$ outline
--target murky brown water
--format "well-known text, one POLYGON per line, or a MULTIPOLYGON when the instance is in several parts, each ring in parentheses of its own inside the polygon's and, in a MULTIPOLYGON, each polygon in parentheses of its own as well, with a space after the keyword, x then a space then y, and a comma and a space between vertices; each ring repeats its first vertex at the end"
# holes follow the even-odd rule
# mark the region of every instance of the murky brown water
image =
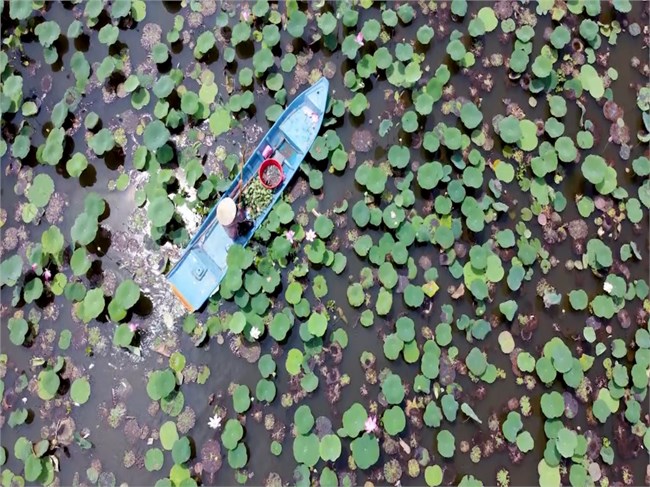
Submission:
MULTIPOLYGON (((142 360, 111 348, 112 327, 107 323, 93 323, 108 340, 107 351, 87 356, 84 344, 62 353, 76 366, 90 371, 92 390, 90 402, 72 413, 78 428, 88 427, 93 448, 85 452, 73 444, 61 462, 60 484, 71 485, 77 471, 83 481, 93 458, 100 460, 104 471, 113 472, 117 480, 132 485, 152 485, 173 466, 168 457, 162 471, 150 473, 143 468, 124 469, 122 461, 126 447, 142 456, 148 447, 143 440, 127 446, 122 427, 130 417, 154 430, 168 419, 165 414, 148 415, 144 373, 166 365, 168 359, 146 347, 142 360), (117 429, 108 426, 100 411, 114 407, 120 401, 126 406, 126 415, 117 429), (120 400, 119 390, 129 383, 133 391, 120 400)), ((347 268, 341 277, 327 269, 322 272, 330 286, 326 300, 333 300, 343 311, 348 323, 336 323, 347 330, 350 340, 340 368, 352 377, 339 402, 331 408, 321 387, 305 401, 316 415, 327 415, 336 424, 348 406, 358 400, 364 377, 357 358, 366 350, 376 353, 379 369, 389 367, 411 384, 419 366, 386 361, 382 353, 381 331, 387 331, 397 317, 406 313, 422 326, 436 327, 442 304, 453 303, 455 316, 473 313, 473 301, 468 295, 455 302, 443 291, 436 296, 429 314, 404 310, 396 299, 391 313, 366 330, 358 322, 359 312, 349 307, 346 296, 347 275, 356 280, 365 264, 349 249, 347 268)), ((252 389, 260 376, 256 366, 234 357, 226 343, 218 346, 215 339, 197 349, 182 331, 176 304, 165 301, 173 298, 161 291, 152 298, 154 309, 140 320, 150 347, 167 335, 176 339, 189 364, 206 365, 212 370, 207 385, 185 384, 182 388, 187 403, 196 411, 196 425, 189 434, 197 450, 208 439, 221 435, 206 426, 213 407, 207 403, 211 394, 233 414, 226 390, 230 383, 248 384, 252 389), (163 313, 174 325, 165 327, 163 313)), ((91 160, 92 168, 82 181, 58 173, 56 168, 40 166, 34 170, 50 174, 69 203, 58 225, 66 236, 83 204, 83 197, 90 188, 106 199, 111 215, 101 223, 110 236, 96 254, 102 256, 102 267, 123 276, 135 271, 115 242, 122 236, 129 237, 128 216, 134 208, 135 189, 132 185, 125 193, 107 190, 107 182, 118 177, 121 166, 131 171, 130 152, 120 161, 91 160)), ((464 473, 472 473, 489 486, 499 468, 508 467, 513 485, 528 485, 537 483, 536 465, 543 453, 544 433, 538 398, 544 389, 539 386, 528 393, 533 403, 533 416, 524 420, 525 428, 533 434, 537 445, 515 468, 504 451, 474 465, 467 454, 457 453, 453 463, 435 457, 436 464, 452 466, 458 474, 444 479, 457 482, 464 473)), ((417 140, 402 131, 393 131, 391 136, 380 138, 375 133, 380 120, 395 109, 393 102, 385 102, 385 91, 392 88, 385 80, 374 77, 369 95, 370 107, 360 119, 352 120, 349 115, 335 129, 347 149, 356 130, 369 129, 375 136, 370 152, 356 154, 358 164, 366 159, 381 159, 398 137, 415 145, 417 140)), ((634 132, 643 125, 631 86, 648 82, 639 72, 629 67, 632 54, 647 60, 639 39, 621 35, 609 58, 609 65, 618 69, 615 101, 625 109, 625 122, 634 132)), ((279 473, 284 482, 293 483, 294 462, 289 438, 284 443, 284 453, 277 458, 269 454, 270 436, 263 426, 247 419, 245 440, 249 450, 250 485, 260 485, 271 471, 279 473)), ((571 341, 581 330, 588 314, 545 308, 530 285, 527 294, 516 294, 520 313, 536 315, 540 323, 528 349, 539 351, 545 342, 559 333, 552 328, 557 323, 560 334, 571 341)), ((43 76, 50 76, 52 89, 45 96, 35 125, 45 128, 52 108, 75 78, 67 69, 52 70, 42 59, 42 47, 36 42, 27 42, 24 51, 33 61, 21 70, 28 77, 24 92, 40 93, 43 76)), ((524 389, 508 379, 488 388, 485 400, 476 403, 474 410, 484 424, 457 422, 450 427, 459 442, 488 434, 486 418, 495 410, 503 417, 507 399, 524 395, 524 389)), ((493 73, 493 88, 482 108, 485 121, 506 110, 502 100, 509 98, 523 106, 529 119, 545 118, 544 108, 531 108, 502 70, 475 68, 473 74, 493 73)), ((575 256, 569 239, 551 249, 560 262, 546 277, 562 294, 579 287, 593 295, 599 284, 589 272, 567 274, 561 263, 575 256)), ((166 32, 172 25, 177 6, 164 2, 148 10, 146 22, 120 34, 120 40, 128 45, 133 68, 145 61, 147 53, 139 45, 145 23, 156 22, 166 32)), ((352 171, 347 169, 343 176, 325 173, 323 191, 318 196, 318 209, 324 211, 350 198, 350 207, 361 196, 352 171)), ((42 401, 22 392, 35 417, 31 424, 14 429, 3 426, 1 444, 10 451, 18 435, 38 439, 40 429, 66 413, 59 411, 38 412, 42 401)), ((3 324, 1 339, 9 360, 5 383, 8 390, 22 371, 28 371, 31 358, 59 353, 55 347, 20 349, 9 345, 7 328, 3 324)), ((105 104, 98 89, 81 100, 79 110, 100 112, 103 123, 112 127, 122 125, 132 109, 128 97, 105 104)), ((332 97, 347 98, 348 90, 343 86, 341 73, 350 63, 339 53, 331 55, 316 44, 308 67, 321 69, 330 62, 337 71, 332 80, 332 97)), ((599 134, 593 151, 621 164, 616 166, 622 186, 632 192, 636 183, 627 175, 616 146, 607 143, 608 122, 593 119, 599 134)), ((645 252, 643 265, 630 267, 631 279, 647 278, 648 223, 646 219, 637 234, 624 233, 611 245, 616 256, 621 244, 634 240, 645 252)), ((237 70, 252 65, 251 45, 238 47, 236 68, 227 68, 222 58, 209 65, 224 93, 225 76, 234 76, 237 70)), ((593 189, 585 186, 578 168, 567 168, 565 180, 554 188, 569 200, 582 193, 595 196, 593 189)), ((82 49, 91 64, 102 60, 106 50, 93 35, 88 44, 70 40, 61 61, 65 67, 76 49, 82 49)), ((81 334, 80 325, 71 322, 71 311, 63 298, 56 298, 60 309, 57 320, 41 320, 41 331, 52 328, 58 334, 66 328, 81 334)), ((261 87, 255 90, 255 108, 242 124, 269 127, 263 112, 273 101, 261 87)), ((12 218, 17 199, 12 190, 17 178, 12 174, 3 177, 0 193, 3 208, 10 214, 4 229, 17 224, 12 218)), ((480 344, 489 353, 490 361, 510 374, 509 358, 500 351, 495 332, 480 344)), ((437 18, 423 16, 408 27, 396 26, 391 44, 412 38, 423 20, 435 26, 437 18)), ((433 41, 423 52, 432 71, 446 58, 444 42, 433 41)), ((190 47, 175 45, 171 64, 190 72, 194 63, 190 47)), ((58 20, 64 33, 72 18, 68 5, 50 3, 46 18, 58 20)), ((283 409, 278 396, 272 405, 261 408, 290 425, 295 407, 283 409)), ((451 83, 457 96, 469 96, 470 80, 454 69, 451 83)), ((406 433, 431 450, 434 444, 431 429, 416 430, 409 425, 406 433)), ((438 257, 429 246, 419 245, 410 252, 416 262, 425 257, 438 266, 438 257)), ((496 36, 487 36, 483 52, 509 54, 511 47, 500 44, 496 36)), ((644 456, 628 461, 639 484, 644 479, 647 460, 644 456)), ((224 466, 212 481, 224 485, 236 482, 232 471, 224 460, 224 466)), ((579 113, 570 111, 564 120, 568 136, 576 136, 579 113)), ((438 284, 442 291, 457 283, 441 266, 438 284)), ((234 137, 243 140, 241 129, 215 141, 231 149, 234 137)), ((436 112, 427 118, 426 130, 443 120, 456 119, 436 112)), ((507 198, 528 205, 529 196, 511 188, 507 198)), ((647 19, 639 2, 630 17, 645 26, 647 19)), ((276 384, 286 384, 289 378, 279 357, 276 384)), ((432 194, 417 194, 416 208, 420 214, 432 194)), ((377 7, 361 11, 359 22, 379 16, 377 7)), ((590 118, 602 111, 590 97, 585 103, 590 118)), ((562 214, 565 223, 579 217, 572 204, 562 214)), ((462 353, 470 349, 469 343, 455 330, 456 342, 462 353)), ((508 221, 500 217, 499 228, 512 228, 519 219, 518 213, 508 221)), ((648 151, 647 145, 634 145, 629 161, 648 151)), ((469 395, 476 386, 460 375, 457 380, 469 395)), ((32 242, 49 225, 27 228, 32 242)), ((616 328, 615 336, 629 340, 635 330, 616 328)), ((424 479, 402 476, 402 485, 422 485, 424 479)), ((301 344, 300 336, 294 330, 285 349, 301 344)), ((291 94, 303 88, 286 76, 285 83, 291 94)), ((2 305, 10 308, 10 290, 2 289, 2 305)), ((11 454, 7 467, 19 472, 21 466, 11 454)), ((488 226, 483 233, 472 238, 482 244, 490 235, 488 226)), ((294 53, 307 48, 304 42, 293 41, 294 53)), ((411 153, 424 162, 427 154, 423 148, 411 153)), ((369 398, 377 398, 379 385, 368 388, 369 398)), ((261 353, 269 352, 272 339, 264 340, 261 353)), ((505 283, 495 301, 510 294, 505 283)), ((501 155, 498 141, 490 155, 494 159, 501 155)), ((31 145, 41 144, 44 135, 36 133, 31 145)), ((73 138, 75 146, 81 145, 82 129, 73 138)), ((537 26, 538 32, 551 23, 547 17, 537 26)), ((296 210, 305 204, 305 196, 293 203, 296 210)), ((11 162, 7 154, 2 159, 3 172, 11 162)), ((144 274, 152 269, 152 263, 141 263, 144 274)), ((541 227, 530 224, 536 236, 541 236, 541 227)), ((142 113, 152 112, 154 96, 142 113)), ((568 421, 573 426, 587 427, 585 422, 568 421)), ((202 24, 214 25, 214 18, 208 16, 202 24)), ((611 436, 611 423, 600 433, 611 436)), ((545 42, 536 38, 534 52, 545 42)), ((343 454, 336 466, 346 467, 343 454)), ((361 484, 365 476, 359 471, 356 481, 361 484)), ((304 184, 302 175, 293 184, 304 184)), ((374 238, 382 233, 370 230, 374 238)), ((282 47, 290 41, 283 37, 282 47)), ((470 13, 480 6, 473 4, 470 13)))

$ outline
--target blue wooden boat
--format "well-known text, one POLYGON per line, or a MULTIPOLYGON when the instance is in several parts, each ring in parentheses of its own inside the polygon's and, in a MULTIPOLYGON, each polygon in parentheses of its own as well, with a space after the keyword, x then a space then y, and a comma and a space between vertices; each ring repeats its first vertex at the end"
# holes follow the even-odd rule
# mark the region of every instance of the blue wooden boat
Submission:
POLYGON ((229 247, 236 243, 245 246, 262 223, 295 174, 318 134, 323 120, 328 98, 329 81, 322 77, 318 82, 296 97, 278 119, 263 138, 243 167, 241 173, 237 175, 219 200, 229 197, 237 198, 239 191, 253 178, 257 178, 259 169, 264 160, 271 157, 282 164, 284 179, 274 191, 271 203, 254 220, 250 229, 246 234, 231 238, 217 219, 216 211, 219 203, 210 211, 179 260, 167 275, 172 290, 189 312, 200 308, 217 289, 227 270, 226 258, 229 247))

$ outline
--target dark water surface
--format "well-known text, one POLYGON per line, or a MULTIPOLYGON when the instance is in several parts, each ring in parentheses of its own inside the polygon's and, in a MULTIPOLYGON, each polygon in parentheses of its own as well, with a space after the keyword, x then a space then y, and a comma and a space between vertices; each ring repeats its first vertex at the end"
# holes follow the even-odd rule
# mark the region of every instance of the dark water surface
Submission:
MULTIPOLYGON (((55 346, 61 331, 69 328, 74 335, 88 336, 87 326, 74 322, 71 307, 63 297, 56 298, 57 318, 40 320, 40 335, 51 328, 57 336, 53 346, 40 337, 30 349, 11 345, 6 321, 12 313, 11 289, 2 288, 2 351, 8 358, 5 380, 5 397, 23 371, 31 378, 30 360, 62 355, 91 378, 92 393, 88 403, 71 411, 78 430, 89 428, 92 450, 81 450, 75 443, 60 455, 59 484, 87 483, 86 470, 98 459, 104 472, 114 472, 117 484, 152 485, 167 474, 174 463, 167 452, 162 470, 148 473, 141 461, 127 470, 123 465, 124 451, 130 449, 141 459, 149 447, 144 438, 129 445, 125 439, 124 426, 131 418, 150 429, 149 437, 170 417, 162 412, 150 415, 145 373, 168 366, 167 358, 153 349, 166 339, 185 355, 188 365, 207 365, 211 371, 207 384, 183 383, 184 403, 195 411, 196 425, 188 433, 197 454, 208 439, 219 439, 221 432, 207 427, 216 403, 228 409, 228 418, 236 417, 227 391, 230 384, 247 384, 253 392, 260 375, 256 365, 232 354, 227 333, 221 346, 213 336, 204 346, 196 347, 182 330, 182 317, 170 313, 174 327, 165 326, 155 309, 175 309, 176 303, 161 301, 163 294, 151 296, 151 308, 136 317, 144 332, 143 358, 134 358, 110 345, 114 326, 109 322, 91 323, 105 337, 106 347, 87 354, 88 341, 81 339, 64 352, 55 346), (123 402, 127 410, 115 428, 109 425, 106 412, 123 402), (133 390, 120 397, 123 388, 133 390)), ((475 345, 488 353, 488 361, 505 371, 507 378, 486 386, 486 397, 469 401, 483 425, 461 418, 443 425, 455 434, 457 451, 452 462, 438 456, 432 428, 417 429, 409 423, 401 438, 430 450, 432 462, 446 468, 445 483, 456 483, 468 473, 492 486, 499 468, 508 468, 512 485, 538 484, 537 464, 543 456, 545 437, 539 399, 548 389, 539 384, 529 391, 515 383, 509 357, 501 352, 497 339, 505 321, 482 342, 471 343, 454 327, 454 342, 463 357, 475 345), (461 441, 479 444, 490 436, 487 418, 496 411, 502 423, 508 410, 507 400, 529 395, 533 413, 524 420, 524 428, 534 436, 535 448, 514 466, 505 449, 475 463, 458 450, 461 441)), ((328 269, 320 270, 330 289, 323 302, 332 300, 345 317, 329 327, 344 327, 350 339, 338 369, 351 377, 334 406, 327 401, 324 383, 301 403, 310 405, 314 416, 328 416, 337 430, 344 411, 353 403, 377 399, 380 384, 367 385, 358 358, 369 350, 377 357, 377 371, 388 367, 411 385, 420 365, 384 359, 381 337, 393 331, 396 318, 405 314, 415 319, 418 342, 423 343, 420 327, 436 328, 442 304, 453 304, 455 317, 475 314, 471 293, 452 301, 446 289, 459 284, 438 261, 438 252, 432 245, 414 244, 409 253, 416 263, 428 258, 439 270, 439 294, 417 311, 406 309, 397 295, 389 316, 375 318, 374 326, 366 329, 359 324, 360 311, 349 306, 345 291, 350 282, 358 282, 361 269, 370 265, 350 248, 342 248, 349 261, 340 277, 328 269), (367 388, 368 396, 361 397, 361 387, 367 388)), ((37 129, 32 139, 33 150, 23 165, 54 177, 56 189, 68 202, 58 226, 66 237, 83 206, 83 197, 91 190, 105 198, 111 214, 101 223, 107 232, 100 248, 94 248, 103 269, 123 278, 131 277, 134 260, 125 257, 134 228, 126 222, 136 207, 134 180, 125 192, 107 190, 108 182, 133 169, 131 155, 136 145, 130 140, 123 158, 89 159, 90 167, 79 181, 60 168, 37 165, 34 149, 46 139, 37 129)), ((575 347, 591 347, 580 338, 588 312, 572 312, 566 296, 571 289, 584 288, 592 297, 603 285, 590 271, 565 271, 564 261, 578 258, 569 239, 548 248, 560 263, 544 277, 564 296, 562 305, 547 309, 535 293, 535 279, 513 294, 503 282, 485 316, 498 315, 498 303, 512 298, 519 303, 518 313, 537 316, 538 326, 531 340, 516 344, 538 357, 544 344, 554 336, 563 337, 575 353, 575 347)), ((24 93, 43 98, 39 113, 31 123, 45 132, 53 107, 75 80, 68 66, 75 50, 82 49, 91 65, 102 60, 108 49, 95 38, 99 25, 86 42, 62 37, 56 42, 64 45, 60 67, 51 67, 43 60, 42 47, 33 39, 23 45, 29 64, 23 66, 14 51, 9 53, 11 65, 25 76, 24 93), (43 95, 42 83, 51 84, 51 91, 43 95)), ((249 414, 245 424, 250 486, 263 484, 271 472, 277 472, 284 483, 294 484, 291 425, 297 404, 285 409, 279 402, 291 378, 284 368, 285 350, 303 346, 296 328, 276 360, 278 394, 273 404, 252 406, 288 426, 281 456, 270 455, 270 433, 249 414)), ((470 78, 490 74, 494 85, 489 93, 482 92, 484 123, 506 110, 505 98, 520 105, 530 121, 549 117, 541 94, 536 109, 528 105, 529 94, 508 78, 506 69, 473 67, 469 77, 458 70, 445 52, 446 40, 435 37, 430 44, 416 49, 426 55, 424 84, 442 62, 450 65, 454 95, 472 99, 470 78)), ((412 145, 411 160, 424 163, 429 157, 414 136, 394 127, 384 138, 376 134, 381 119, 392 117, 397 126, 399 108, 385 90, 395 90, 382 75, 366 80, 370 108, 358 119, 348 113, 334 127, 347 152, 356 130, 369 130, 374 138, 369 152, 356 152, 356 166, 367 159, 384 161, 389 147, 399 141, 412 145)), ((604 45, 611 53, 607 63, 620 74, 612 89, 634 140, 643 125, 634 87, 648 83, 646 77, 629 65, 632 55, 647 63, 648 54, 640 36, 620 35, 615 46, 604 45)), ((4 402, 33 411, 31 423, 13 429, 3 425, 1 445, 9 452, 6 467, 18 474, 23 464, 13 456, 13 444, 20 435, 36 442, 43 428, 68 415, 61 402, 46 410, 41 399, 25 390, 4 402)), ((640 182, 625 171, 630 161, 649 151, 646 143, 633 145, 628 162, 620 159, 618 146, 608 142, 609 123, 602 116, 602 108, 590 96, 582 96, 587 115, 596 125, 596 143, 592 151, 615 163, 620 185, 635 195, 640 182)), ((190 9, 170 2, 149 2, 145 21, 120 32, 119 41, 127 45, 133 71, 149 56, 139 43, 146 23, 160 24, 164 35, 173 27, 174 15, 189 16, 190 9)), ((347 228, 335 229, 335 237, 345 242, 347 232, 356 228, 350 217, 352 205, 363 196, 363 189, 355 182, 353 168, 339 175, 325 171, 323 191, 317 195, 317 209, 324 213, 346 200, 349 204, 347 228)), ((290 38, 283 30, 280 45, 283 51, 290 43, 296 52, 314 50, 306 68, 320 70, 332 62, 331 97, 346 100, 352 96, 343 83, 343 73, 353 65, 339 50, 332 54, 317 42, 311 45, 290 38)), ((132 109, 129 97, 105 103, 98 88, 82 98, 77 112, 96 111, 104 126, 115 128, 124 124, 125 112, 134 111, 137 117, 154 112, 155 96, 141 112, 132 109)), ((648 218, 635 229, 627 224, 618 239, 606 241, 617 257, 622 243, 636 242, 645 260, 629 267, 630 281, 648 278, 648 218)), ((598 195, 576 166, 567 168, 562 182, 552 186, 570 202, 562 215, 564 223, 580 218, 573 200, 577 194, 598 195)), ((15 163, 8 152, 2 159, 1 203, 8 216, 2 231, 24 224, 13 217, 18 204, 26 199, 13 193, 18 176, 8 166, 15 163)), ((226 82, 244 67, 252 67, 253 44, 238 47, 235 66, 227 66, 222 56, 209 64, 219 88, 218 100, 228 101, 226 82)), ((270 126, 263 113, 273 102, 261 80, 254 80, 255 105, 241 125, 260 127, 257 137, 270 126)), ((508 185, 504 199, 512 202, 510 219, 502 216, 492 225, 513 229, 532 198, 515 184, 508 185)), ((610 482, 621 481, 623 465, 632 471, 635 485, 644 483, 648 458, 646 450, 634 458, 623 458, 617 450, 617 462, 609 471, 610 482)), ((435 14, 422 15, 418 3, 412 3, 419 15, 409 26, 397 25, 387 48, 415 38, 416 30, 425 22, 437 28, 441 21, 435 14)), ((79 8, 53 1, 42 15, 59 23, 64 34, 79 8)), ((583 403, 579 415, 564 424, 613 438, 614 417, 604 426, 587 424, 583 403)), ((236 128, 201 151, 214 151, 218 145, 234 151, 237 141, 252 148, 256 140, 246 142, 242 128, 236 128)), ((171 65, 191 73, 195 63, 191 47, 175 43, 171 65)), ((495 33, 484 37, 482 58, 494 53, 510 56, 512 41, 503 44, 495 33)), ((224 455, 223 467, 214 477, 202 476, 204 484, 234 484, 237 480, 224 455)), ((580 112, 569 103, 565 134, 574 138, 579 129, 580 112)), ((457 117, 437 111, 442 99, 427 118, 425 131, 442 121, 454 125, 457 117)), ((296 73, 284 74, 289 99, 306 86, 296 73)), ((537 23, 533 54, 546 43, 540 34, 553 23, 547 15, 537 23)), ((405 471, 409 456, 400 451, 403 485, 424 485, 424 476, 410 478, 405 471)), ((647 5, 636 1, 628 20, 647 25, 647 5)), ((419 215, 438 192, 420 192, 413 183, 419 215)), ((623 330, 613 318, 612 337, 631 342, 636 326, 623 330)), ((456 381, 463 389, 463 397, 471 398, 477 386, 465 375, 457 374, 456 381)), ((24 226, 30 241, 40 241, 40 233, 50 225, 46 222, 24 226)), ((464 244, 485 243, 492 235, 489 224, 481 234, 465 235, 464 244)), ((67 154, 84 149, 84 127, 76 132, 67 154)), ((472 16, 484 2, 471 4, 464 21, 451 26, 465 32, 472 16)), ((381 19, 378 5, 360 12, 358 25, 371 18, 381 19)), ((188 28, 191 39, 216 22, 214 16, 206 16, 197 29, 188 28)), ((481 151, 486 159, 501 159, 501 145, 497 137, 492 151, 481 151)), ((344 442, 343 453, 333 468, 341 472, 347 469, 348 445, 344 442)), ((270 353, 274 340, 268 336, 261 343, 262 353, 270 353)), ((303 208, 309 196, 301 196, 292 204, 296 213, 303 208)), ((541 240, 542 228, 533 220, 527 226, 541 240)), ((605 376, 598 359, 589 376, 605 376)), ((152 262, 143 260, 140 273, 152 272, 152 262)), ((363 484, 367 473, 357 470, 356 483, 363 484)), ((316 26, 311 20, 303 36, 306 40, 316 26)), ((292 184, 292 188, 307 184, 302 174, 292 184)), ((199 87, 187 76, 184 82, 191 90, 199 87)), ((595 235, 597 226, 588 218, 590 235, 595 235)), ((384 232, 368 230, 375 242, 384 232)), ((21 116, 6 122, 15 130, 21 116)), ((629 308, 631 316, 641 304, 637 300, 629 308)), ((391 457, 383 452, 378 467, 391 457)), ((400 99, 410 104, 407 89, 400 99)), ((205 308, 197 318, 208 319, 205 308)), ((372 304, 378 290, 371 288, 372 304)), ((537 264, 534 276, 542 276, 537 264)), ((444 153, 439 160, 449 163, 444 153)))

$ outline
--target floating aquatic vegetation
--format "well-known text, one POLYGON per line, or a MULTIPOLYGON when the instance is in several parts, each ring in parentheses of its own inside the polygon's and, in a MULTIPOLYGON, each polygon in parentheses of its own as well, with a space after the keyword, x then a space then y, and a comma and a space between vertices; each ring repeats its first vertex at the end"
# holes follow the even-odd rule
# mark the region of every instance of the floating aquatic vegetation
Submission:
MULTIPOLYGON (((3 483, 114 485, 121 478, 85 456, 88 434, 74 431, 96 399, 111 428, 123 427, 128 444, 149 443, 120 455, 130 478, 166 486, 221 482, 223 455, 239 483, 261 482, 250 442, 264 442, 282 466, 264 479, 267 485, 394 483, 409 477, 431 486, 453 483, 510 485, 511 478, 544 485, 638 482, 650 435, 642 407, 649 367, 647 256, 643 253, 650 194, 647 146, 650 130, 648 68, 639 51, 643 7, 628 1, 471 4, 463 0, 431 4, 349 3, 189 2, 152 9, 142 0, 45 5, 14 0, 2 5, 4 44, 0 58, 4 177, 0 279, 5 326, 1 390, 3 397, 3 483), (301 87, 325 75, 333 84, 323 127, 286 199, 274 206, 248 250, 234 245, 227 255, 228 272, 218 291, 201 312, 186 316, 165 284, 163 274, 236 173, 239 152, 247 153, 301 87), (45 421, 49 437, 70 448, 73 462, 42 440, 33 443, 24 424, 45 421), (530 418, 540 404, 544 437, 534 436, 530 418), (477 466, 492 455, 509 468, 491 472, 477 466), (216 438, 199 437, 205 426, 217 427, 216 438), (521 462, 533 459, 538 471, 522 472, 521 462), (127 373, 133 392, 121 394, 127 373), (242 133, 246 150, 231 144, 242 133), (250 377, 241 360, 257 365, 250 377), (151 399, 148 416, 138 401, 151 399), (458 425, 470 420, 471 434, 458 425), (269 433, 259 437, 257 422, 269 433)), ((93 433, 96 459, 109 454, 102 437, 93 433)), ((247 206, 264 209, 259 192, 247 206)))

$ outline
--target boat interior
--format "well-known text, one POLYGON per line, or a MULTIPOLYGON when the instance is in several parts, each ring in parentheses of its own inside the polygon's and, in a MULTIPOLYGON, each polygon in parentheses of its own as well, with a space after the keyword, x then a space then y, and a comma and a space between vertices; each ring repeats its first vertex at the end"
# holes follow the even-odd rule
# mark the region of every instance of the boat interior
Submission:
MULTIPOLYGON (((276 193, 282 193, 312 144, 320 127, 322 114, 318 101, 324 94, 320 91, 327 88, 318 88, 304 98, 300 106, 284 115, 277 125, 267 134, 264 142, 257 147, 244 166, 243 173, 238 175, 224 195, 237 199, 242 188, 241 183, 245 184, 256 176, 263 161, 268 158, 272 158, 283 164, 285 174, 290 175, 275 189, 276 193)), ((227 259, 228 249, 235 243, 246 244, 260 223, 266 216, 270 208, 260 214, 247 234, 239 236, 233 240, 216 220, 216 204, 199 230, 200 237, 186 252, 187 263, 175 268, 174 282, 185 283, 207 289, 216 289, 227 270, 227 259)), ((194 308, 172 283, 172 289, 188 309, 194 308)))

